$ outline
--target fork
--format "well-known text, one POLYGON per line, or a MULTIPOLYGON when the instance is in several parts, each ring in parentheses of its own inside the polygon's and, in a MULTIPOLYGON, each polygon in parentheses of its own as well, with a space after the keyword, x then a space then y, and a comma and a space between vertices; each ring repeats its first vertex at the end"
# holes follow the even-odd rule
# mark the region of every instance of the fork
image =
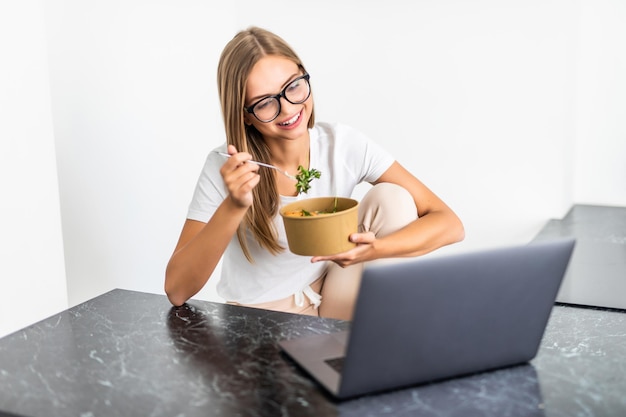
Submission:
MULTIPOLYGON (((291 179, 296 180, 296 176, 289 174, 288 172, 281 169, 275 166, 268 164, 252 160, 249 160, 245 162, 252 163, 257 164, 257 165, 269 168, 276 170, 287 177, 291 179)), ((229 158, 231 155, 227 153, 215 151, 217 153, 222 156, 229 158)))

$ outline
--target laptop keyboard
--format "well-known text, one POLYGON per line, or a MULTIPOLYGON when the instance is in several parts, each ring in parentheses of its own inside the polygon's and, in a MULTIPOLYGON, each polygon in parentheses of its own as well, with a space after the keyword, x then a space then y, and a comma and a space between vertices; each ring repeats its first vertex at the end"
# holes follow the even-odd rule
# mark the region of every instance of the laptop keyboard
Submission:
POLYGON ((325 360, 326 363, 332 368, 339 373, 341 373, 345 357, 336 357, 338 358, 334 358, 325 360))

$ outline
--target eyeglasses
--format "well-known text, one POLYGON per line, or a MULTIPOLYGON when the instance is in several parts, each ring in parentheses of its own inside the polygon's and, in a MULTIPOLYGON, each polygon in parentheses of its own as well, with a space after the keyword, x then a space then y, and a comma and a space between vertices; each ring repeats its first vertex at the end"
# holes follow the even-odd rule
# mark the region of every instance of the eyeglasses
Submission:
POLYGON ((276 119, 281 111, 281 106, 280 99, 283 98, 292 104, 300 104, 306 101, 309 97, 311 92, 309 80, 310 74, 305 74, 290 82, 279 94, 265 97, 248 107, 244 107, 244 110, 254 115, 260 122, 267 123, 276 119))

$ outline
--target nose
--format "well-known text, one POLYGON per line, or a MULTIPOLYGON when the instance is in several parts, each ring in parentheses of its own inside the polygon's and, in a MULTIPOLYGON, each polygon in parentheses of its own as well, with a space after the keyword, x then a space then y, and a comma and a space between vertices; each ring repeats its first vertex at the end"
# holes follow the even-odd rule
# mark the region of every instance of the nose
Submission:
POLYGON ((283 110, 287 109, 286 113, 288 114, 289 112, 290 107, 294 105, 294 104, 289 101, 284 94, 281 94, 278 101, 279 105, 279 115, 283 113, 283 110))

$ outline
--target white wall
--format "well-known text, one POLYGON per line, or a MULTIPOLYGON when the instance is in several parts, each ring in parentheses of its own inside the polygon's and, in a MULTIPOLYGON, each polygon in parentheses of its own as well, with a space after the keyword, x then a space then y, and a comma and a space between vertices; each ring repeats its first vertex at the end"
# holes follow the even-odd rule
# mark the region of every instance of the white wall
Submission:
POLYGON ((164 269, 185 216, 185 208, 203 159, 203 153, 221 120, 211 89, 217 52, 209 43, 223 43, 229 35, 220 24, 221 17, 213 12, 207 2, 75 1, 47 1, 47 19, 56 143, 58 151, 61 206, 63 212, 67 277, 71 305, 116 287, 130 288, 162 293, 164 269))
POLYGON ((0 337, 68 307, 63 256, 63 247, 48 75, 43 6, 40 1, 0 2, 0 259, 0 337))
POLYGON ((576 90, 577 117, 576 122, 577 145, 575 159, 575 201, 583 203, 607 202, 616 205, 626 206, 626 7, 626 2, 619 0, 588 0, 583 2, 580 17, 580 33, 578 47, 576 90))
MULTIPOLYGON (((116 1, 50 0, 45 3, 47 37, 69 301, 71 306, 115 287, 162 293, 164 268, 177 239, 195 182, 207 151, 224 140, 215 77, 219 52, 236 31, 252 24, 267 27, 290 41, 311 71, 318 119, 350 123, 381 143, 452 206, 465 222, 467 239, 443 252, 529 241, 549 218, 562 217, 573 202, 626 205, 623 119, 626 88, 622 77, 626 55, 625 9, 620 0, 568 0, 378 1, 255 2, 246 0, 220 5, 205 1, 143 0, 116 1)), ((216 299, 212 283, 199 297, 216 299)))

